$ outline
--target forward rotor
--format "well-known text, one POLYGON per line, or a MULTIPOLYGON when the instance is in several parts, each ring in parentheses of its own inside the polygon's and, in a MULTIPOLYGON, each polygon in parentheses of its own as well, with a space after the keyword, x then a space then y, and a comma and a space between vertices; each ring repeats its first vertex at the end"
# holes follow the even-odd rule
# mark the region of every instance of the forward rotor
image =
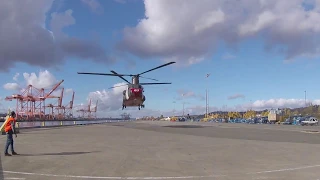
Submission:
MULTIPOLYGON (((173 84, 171 83, 140 83, 140 85, 151 85, 164 84, 173 84)), ((125 84, 116 86, 114 86, 107 89, 113 89, 119 87, 127 86, 131 84, 132 83, 127 83, 129 84, 125 84)))
MULTIPOLYGON (((111 71, 112 74, 108 73, 97 73, 81 72, 77 72, 78 74, 93 75, 111 76, 116 76, 120 78, 129 84, 133 84, 128 81, 128 80, 123 77, 127 76, 134 77, 138 79, 139 81, 139 78, 142 78, 157 81, 159 80, 151 78, 141 76, 141 75, 155 70, 175 63, 177 62, 170 62, 165 64, 164 64, 151 69, 135 75, 131 74, 119 74, 116 72, 112 70, 111 71)), ((139 84, 143 85, 147 85, 164 84, 172 84, 170 83, 139 83, 139 84)))

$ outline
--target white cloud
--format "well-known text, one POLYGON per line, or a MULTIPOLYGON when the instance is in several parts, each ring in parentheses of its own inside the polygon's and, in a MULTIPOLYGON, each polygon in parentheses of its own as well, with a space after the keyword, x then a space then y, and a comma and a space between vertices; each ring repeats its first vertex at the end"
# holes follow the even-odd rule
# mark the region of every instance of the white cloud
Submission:
POLYGON ((16 73, 14 77, 13 78, 14 81, 18 81, 18 76, 19 78, 20 73, 16 73))
POLYGON ((69 88, 65 90, 65 93, 69 93, 73 92, 73 89, 69 88))
MULTIPOLYGON (((55 0, 0 0, 0 25, 1 29, 0 38, 0 71, 8 71, 10 67, 19 62, 25 63, 32 66, 49 67, 55 67, 62 64, 69 57, 73 57, 81 59, 92 60, 103 63, 113 62, 115 59, 110 57, 102 46, 96 41, 82 39, 75 37, 70 37, 63 33, 64 29, 75 24, 76 20, 73 16, 72 9, 68 9, 63 12, 53 12, 49 14, 51 10, 56 10, 56 5, 61 3, 61 1, 58 2, 55 0), (46 24, 50 24, 48 28, 46 24)), ((96 7, 94 1, 86 1, 90 3, 91 7, 96 7)))
POLYGON ((98 110, 105 111, 112 111, 122 109, 122 101, 123 97, 122 95, 123 91, 127 88, 126 83, 118 83, 113 86, 114 88, 108 91, 109 90, 104 90, 100 91, 90 92, 88 98, 88 102, 90 98, 94 104, 98 99, 98 110), (121 87, 116 87, 116 86, 120 86, 121 87))
POLYGON ((306 100, 306 102, 305 104, 305 99, 289 99, 279 98, 279 99, 259 100, 257 100, 251 103, 246 103, 237 105, 232 107, 228 107, 218 108, 218 109, 234 111, 244 111, 249 109, 258 110, 262 110, 276 108, 294 108, 305 107, 306 104, 307 102, 307 104, 320 105, 320 99, 312 100, 306 100))
POLYGON ((229 96, 228 99, 231 100, 240 98, 244 98, 246 97, 242 94, 236 94, 229 96))
MULTIPOLYGON (((38 75, 35 73, 23 73, 24 81, 25 82, 15 83, 7 83, 2 87, 7 90, 12 90, 16 91, 19 90, 19 92, 23 92, 28 85, 32 85, 34 87, 38 89, 44 88, 46 93, 48 93, 54 86, 55 85, 61 81, 62 80, 57 80, 54 75, 47 70, 43 70, 45 71, 39 71, 38 75)), ((52 94, 54 96, 60 96, 63 85, 62 83, 52 94)), ((73 91, 74 90, 70 88, 66 88, 64 92, 65 94, 73 91)))
POLYGON ((162 57, 167 61, 173 59, 182 62, 181 64, 193 64, 212 56, 214 49, 223 41, 230 45, 235 45, 242 40, 247 40, 253 37, 264 37, 266 50, 275 50, 272 48, 283 48, 276 51, 284 54, 286 60, 292 60, 301 56, 308 56, 310 57, 319 56, 320 48, 320 43, 317 38, 320 34, 320 0, 313 0, 249 0, 230 1, 218 0, 204 0, 200 1, 190 0, 144 0, 146 17, 140 20, 136 27, 129 27, 124 29, 124 38, 118 45, 119 49, 132 53, 141 57, 162 57), (308 10, 301 4, 308 4, 312 8, 308 10))
POLYGON ((178 91, 177 89, 178 97, 174 99, 179 100, 183 100, 192 98, 200 100, 205 100, 205 99, 204 95, 200 94, 196 94, 196 93, 192 91, 182 90, 184 89, 179 89, 178 91))
POLYGON ((16 83, 7 83, 3 85, 3 88, 7 90, 15 90, 15 91, 20 89, 20 86, 16 83))
POLYGON ((54 85, 58 83, 59 82, 54 76, 54 75, 47 70, 43 71, 40 71, 38 75, 35 74, 37 73, 23 73, 23 76, 27 85, 31 85, 34 87, 39 88, 37 89, 44 88, 49 88, 54 85))
POLYGON ((103 11, 103 9, 100 3, 98 2, 100 1, 94 0, 81 0, 82 2, 83 3, 87 5, 91 10, 92 11, 96 13, 102 13, 103 11))

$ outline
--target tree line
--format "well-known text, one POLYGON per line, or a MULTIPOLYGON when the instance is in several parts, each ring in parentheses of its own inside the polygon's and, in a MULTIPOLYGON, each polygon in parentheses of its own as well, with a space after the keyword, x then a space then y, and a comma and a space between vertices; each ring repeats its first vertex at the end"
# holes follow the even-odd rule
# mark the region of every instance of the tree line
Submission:
MULTIPOLYGON (((229 118, 234 119, 239 118, 243 118, 247 119, 255 117, 259 114, 263 117, 267 117, 269 113, 268 109, 261 111, 247 110, 249 111, 239 112, 232 111, 226 112, 225 111, 213 112, 209 113, 209 118, 215 118, 213 119, 224 118, 229 118)), ((280 119, 286 119, 290 117, 299 115, 304 116, 313 116, 319 119, 320 119, 320 106, 318 105, 309 105, 308 107, 292 108, 282 108, 278 109, 282 111, 280 115, 283 117, 280 119)))

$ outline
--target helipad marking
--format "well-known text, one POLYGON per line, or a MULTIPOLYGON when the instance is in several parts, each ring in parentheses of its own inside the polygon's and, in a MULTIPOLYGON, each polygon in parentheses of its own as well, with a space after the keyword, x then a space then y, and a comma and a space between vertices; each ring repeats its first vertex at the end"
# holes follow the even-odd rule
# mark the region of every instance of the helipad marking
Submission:
MULTIPOLYGON (((187 176, 167 177, 106 177, 100 176, 102 177, 94 176, 85 176, 65 175, 46 174, 38 173, 20 172, 12 171, 4 171, 2 172, 12 174, 29 175, 38 176, 57 177, 71 178, 86 179, 115 179, 134 180, 142 179, 145 180, 156 180, 175 179, 199 179, 215 177, 225 177, 229 175, 218 175, 198 176, 187 176)), ((311 168, 320 167, 320 165, 313 165, 309 166, 303 166, 295 168, 288 168, 275 170, 263 171, 247 173, 243 173, 248 175, 251 174, 257 174, 268 173, 281 172, 298 170, 311 168)))

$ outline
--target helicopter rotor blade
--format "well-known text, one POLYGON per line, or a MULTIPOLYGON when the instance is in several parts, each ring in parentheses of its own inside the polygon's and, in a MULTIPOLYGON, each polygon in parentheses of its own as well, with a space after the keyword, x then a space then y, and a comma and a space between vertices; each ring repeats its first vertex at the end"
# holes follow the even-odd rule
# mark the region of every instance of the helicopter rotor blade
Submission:
POLYGON ((166 84, 173 84, 171 83, 140 83, 140 85, 153 85, 166 84))
POLYGON ((136 74, 139 76, 148 72, 161 68, 165 66, 169 66, 168 65, 176 63, 177 62, 171 62, 164 64, 149 70, 141 73, 140 74, 136 74))
POLYGON ((151 78, 149 78, 140 76, 138 77, 151 80, 158 81, 159 81, 159 80, 151 78))
POLYGON ((92 75, 97 75, 112 76, 133 76, 131 75, 123 74, 119 74, 115 75, 115 74, 101 73, 96 73, 82 72, 77 72, 77 74, 81 74, 92 75))
POLYGON ((128 84, 126 84, 122 85, 114 86, 107 89, 112 89, 125 86, 128 86, 128 84))
POLYGON ((122 76, 115 72, 116 71, 111 70, 112 73, 116 75, 123 80, 130 84, 132 84, 122 76))

